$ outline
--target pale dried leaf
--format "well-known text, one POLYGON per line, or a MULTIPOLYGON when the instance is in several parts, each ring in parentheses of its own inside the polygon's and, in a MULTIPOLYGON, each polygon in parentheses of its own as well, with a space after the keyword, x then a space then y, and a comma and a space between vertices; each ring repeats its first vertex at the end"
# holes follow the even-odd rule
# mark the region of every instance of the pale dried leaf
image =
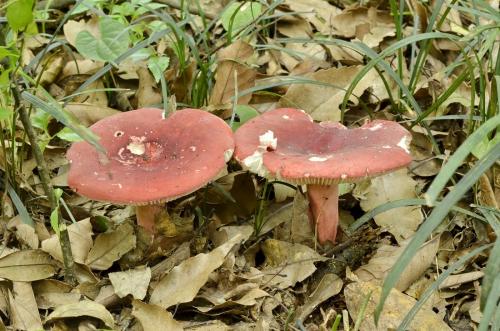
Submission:
POLYGON ((75 292, 71 292, 72 286, 57 280, 50 279, 46 280, 37 281, 32 283, 34 293, 37 304, 40 309, 48 309, 56 307, 61 305, 78 302, 82 296, 80 293, 75 292))
MULTIPOLYGON (((385 203, 401 199, 413 199, 417 197, 415 191, 417 184, 409 175, 407 169, 403 169, 372 179, 365 198, 360 204, 363 210, 367 211, 385 203)), ((384 229, 388 231, 395 236, 396 240, 400 242, 413 235, 420 224, 423 220, 423 215, 420 206, 410 206, 406 207, 401 207, 392 209, 379 214, 374 217, 375 222, 384 229)))
MULTIPOLYGON (((398 247, 387 245, 383 245, 379 247, 375 254, 366 265, 362 266, 354 272, 360 281, 377 281, 382 282, 394 264, 405 249, 411 239, 407 239, 398 247)), ((400 277, 398 282, 395 287, 401 291, 405 290, 415 281, 420 278, 433 263, 439 247, 439 237, 437 237, 422 246, 414 255, 414 257, 400 277)))
POLYGON ((282 289, 293 286, 298 282, 302 281, 314 273, 316 269, 314 262, 328 260, 307 246, 299 244, 294 244, 282 241, 272 239, 268 239, 262 245, 262 249, 266 259, 266 266, 263 271, 266 275, 263 281, 266 286, 276 286, 282 289))
POLYGON ((12 294, 9 291, 10 311, 10 315, 12 326, 17 330, 42 330, 43 328, 42 323, 31 285, 30 283, 24 282, 13 282, 12 294))
MULTIPOLYGON (((386 301, 377 326, 374 321, 374 311, 380 300, 381 287, 371 282, 355 282, 346 286, 344 292, 348 310, 352 319, 356 320, 364 301, 369 294, 370 296, 361 325, 360 330, 384 330, 396 329, 410 309, 415 305, 416 300, 402 293, 395 289, 392 289, 386 301)), ((434 330, 451 331, 452 329, 444 322, 431 310, 421 309, 416 315, 410 325, 409 330, 434 330)))
POLYGON ((341 291, 343 285, 343 281, 337 275, 330 273, 326 273, 323 277, 316 288, 312 294, 307 297, 305 303, 298 309, 297 316, 298 319, 304 321, 310 313, 311 314, 318 305, 337 294, 341 291))
MULTIPOLYGON (((362 66, 350 66, 352 67, 333 68, 321 70, 305 76, 305 78, 323 83, 330 84, 329 86, 314 84, 295 84, 290 87, 285 95, 280 101, 280 107, 293 107, 302 109, 311 115, 317 121, 340 121, 340 106, 345 95, 345 91, 351 83, 354 78, 363 68, 362 66)), ((375 88, 379 85, 383 86, 383 82, 376 71, 372 68, 355 87, 349 99, 354 104, 358 103, 357 97, 361 96, 365 90, 375 88)))
MULTIPOLYGON (((90 217, 81 221, 74 223, 67 227, 74 261, 83 265, 92 246, 92 226, 90 222, 90 217)), ((58 235, 54 233, 51 238, 47 239, 42 242, 42 249, 49 254, 55 259, 63 263, 63 258, 58 235)))
POLYGON ((153 330, 163 330, 180 331, 185 330, 180 323, 174 320, 172 314, 164 309, 156 305, 152 304, 147 304, 142 302, 138 300, 133 300, 133 307, 132 314, 140 323, 144 331, 153 330))
POLYGON ((21 281, 28 282, 48 278, 55 274, 57 268, 51 259, 49 255, 41 250, 25 250, 14 252, 1 258, 0 259, 0 277, 15 281, 21 281))
POLYGON ((136 92, 137 103, 137 107, 140 108, 153 105, 162 103, 162 96, 160 92, 157 88, 157 85, 151 72, 145 67, 140 67, 137 71, 139 78, 139 85, 136 92))
POLYGON ((93 246, 88 255, 85 264, 89 266, 90 268, 98 270, 107 270, 111 265, 125 254, 136 246, 136 239, 132 225, 123 222, 116 230, 104 233, 98 235, 93 246))
POLYGON ((298 12, 298 15, 302 17, 306 20, 312 23, 321 34, 329 35, 336 34, 336 30, 333 23, 335 17, 342 12, 340 9, 323 0, 285 0, 285 4, 289 6, 292 11, 298 12))
POLYGON ((88 300, 84 300, 77 303, 73 303, 59 306, 47 317, 46 322, 50 322, 55 320, 67 318, 72 318, 85 316, 89 316, 100 320, 105 323, 105 325, 111 328, 114 328, 114 319, 110 312, 102 305, 98 303, 88 300))
MULTIPOLYGON (((237 75, 237 88, 239 92, 254 86, 257 73, 244 62, 253 56, 254 50, 250 45, 242 41, 237 41, 227 47, 219 51, 217 55, 218 59, 218 65, 215 77, 215 82, 210 99, 210 105, 220 105, 231 102, 231 98, 235 95, 235 71, 237 75)), ((253 95, 249 94, 238 98, 238 104, 247 104, 253 95)))
POLYGON ((209 253, 202 253, 188 259, 172 269, 155 287, 151 296, 150 303, 156 304, 163 308, 167 308, 177 304, 191 301, 208 279, 209 275, 223 264, 226 256, 233 247, 235 245, 242 240, 241 235, 237 235, 224 244, 218 247, 209 253))
POLYGON ((120 272, 109 273, 109 278, 113 286, 115 293, 121 298, 122 298, 130 294, 136 299, 142 300, 146 296, 148 287, 151 279, 151 269, 148 267, 138 268, 120 272))
POLYGON ((19 241, 28 246, 32 249, 37 249, 39 246, 39 240, 34 228, 31 226, 27 224, 23 223, 16 225, 16 236, 19 241))

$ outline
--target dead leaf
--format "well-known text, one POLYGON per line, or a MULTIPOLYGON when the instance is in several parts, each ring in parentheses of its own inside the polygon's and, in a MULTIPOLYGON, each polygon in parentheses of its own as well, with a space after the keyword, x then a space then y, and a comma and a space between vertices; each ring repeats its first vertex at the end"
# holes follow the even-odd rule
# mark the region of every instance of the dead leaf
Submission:
POLYGON ((109 278, 113 286, 115 292, 121 299, 129 294, 130 294, 136 299, 142 300, 146 296, 149 283, 151 279, 151 269, 148 267, 145 268, 143 267, 120 272, 109 273, 109 278))
POLYGON ((32 249, 37 249, 39 246, 39 240, 34 228, 34 227, 31 226, 24 223, 21 223, 16 226, 16 237, 17 237, 19 241, 28 246, 32 249))
MULTIPOLYGON (((371 282, 357 282, 347 285, 344 291, 346 301, 350 316, 355 321, 367 296, 370 295, 361 325, 360 330, 385 330, 396 329, 411 308, 416 304, 416 300, 402 293, 395 289, 392 289, 386 301, 377 326, 376 326, 373 318, 375 309, 378 304, 380 299, 381 287, 371 282)), ((434 330, 451 331, 452 329, 444 322, 431 310, 421 309, 414 318, 408 330, 434 330)))
POLYGON ((163 308, 167 308, 177 304, 191 301, 208 279, 209 275, 223 264, 226 256, 233 247, 235 245, 242 240, 242 235, 237 235, 224 244, 218 247, 209 253, 202 253, 188 259, 172 269, 165 277, 161 279, 154 289, 150 299, 150 303, 156 304, 163 308))
POLYGON ((80 293, 75 292, 71 292, 72 286, 63 282, 51 279, 38 281, 32 283, 34 293, 38 308, 43 309, 50 309, 61 305, 79 302, 82 296, 80 293))
MULTIPOLYGON (((401 199, 413 199, 417 197, 415 191, 417 184, 408 174, 407 169, 403 169, 372 179, 365 198, 360 204, 364 211, 368 211, 388 202, 401 199)), ((423 220, 423 215, 420 206, 409 206, 391 209, 375 216, 374 219, 377 224, 394 235, 397 241, 400 242, 413 235, 420 224, 423 220)))
MULTIPOLYGON (((375 280, 382 282, 394 264, 405 249, 411 239, 407 239, 398 247, 387 245, 383 245, 379 247, 375 254, 367 264, 360 267, 354 272, 360 281, 370 281, 375 280)), ((416 252, 412 260, 400 277, 398 282, 395 288, 401 291, 405 290, 415 281, 421 277, 424 273, 434 262, 439 246, 439 236, 425 244, 416 252)))
POLYGON ((0 277, 15 281, 21 281, 28 282, 48 278, 55 274, 57 268, 54 264, 49 255, 41 250, 24 250, 22 251, 17 251, 0 258, 0 277))
MULTIPOLYGON (((279 102, 280 107, 292 107, 302 109, 311 115, 315 121, 340 121, 340 106, 345 95, 345 91, 349 86, 354 78, 363 68, 363 66, 351 66, 349 67, 333 68, 321 70, 305 76, 305 78, 323 83, 330 84, 330 86, 321 85, 309 83, 303 84, 293 84, 279 102)), ((357 97, 360 97, 364 91, 370 88, 374 89, 378 85, 383 86, 383 83, 376 71, 372 68, 355 87, 349 99, 354 104, 358 103, 357 97)), ((377 96, 384 100, 386 96, 377 96)))
POLYGON ((180 331, 185 330, 180 323, 174 320, 172 314, 164 309, 158 306, 151 304, 147 304, 142 302, 138 300, 133 300, 132 304, 133 306, 132 314, 140 323, 144 331, 155 330, 163 330, 180 331))
MULTIPOLYGON (((218 65, 215 77, 215 82, 210 99, 210 105, 222 105, 231 102, 231 98, 235 95, 235 71, 237 76, 237 88, 239 93, 244 90, 255 86, 256 71, 244 63, 253 56, 254 50, 250 45, 240 40, 238 40, 227 47, 219 51, 217 55, 218 61, 218 65)), ((238 98, 238 104, 247 104, 253 95, 249 94, 238 98)))
POLYGON ((32 288, 30 283, 22 282, 13 282, 12 294, 9 291, 10 311, 10 315, 12 327, 17 330, 42 330, 43 328, 42 322, 38 310, 37 303, 36 303, 32 288))
POLYGON ((266 259, 266 266, 263 271, 265 273, 264 282, 265 286, 276 286, 282 289, 293 286, 298 282, 302 281, 314 273, 316 269, 314 262, 328 260, 307 246, 299 244, 294 244, 282 241, 272 239, 268 239, 262 245, 262 249, 266 259))
POLYGON ((93 246, 88 255, 85 264, 87 264, 90 268, 98 270, 105 270, 112 266, 111 265, 125 254, 136 246, 136 239, 132 225, 127 223, 123 223, 117 227, 116 230, 104 233, 98 235, 93 246))
POLYGON ((162 94, 158 91, 156 82, 155 82, 154 78, 150 72, 146 67, 140 67, 137 71, 139 78, 139 85, 137 89, 136 95, 137 101, 137 108, 143 108, 147 106, 151 106, 162 103, 162 94))
POLYGON ((312 294, 307 297, 305 303, 298 309, 297 314, 297 318, 303 322, 317 307, 321 303, 337 294, 341 291, 343 285, 343 281, 336 274, 328 273, 323 276, 323 277, 312 294))
POLYGON ((342 37, 350 38, 355 37, 359 40, 365 42, 367 46, 372 47, 378 46, 379 44, 385 36, 395 35, 395 28, 394 21, 390 14, 386 12, 378 10, 374 7, 354 7, 345 9, 341 14, 336 16, 332 23, 335 28, 342 37), (371 35, 371 39, 367 40, 363 37, 367 34, 371 35), (360 34, 360 30, 364 30, 365 33, 360 34))
POLYGON ((75 47, 76 45, 76 40, 77 36, 80 32, 85 30, 90 32, 94 36, 100 36, 100 31, 98 25, 98 20, 97 16, 86 22, 83 19, 79 21, 69 20, 65 23, 63 27, 64 35, 69 44, 75 47))
MULTIPOLYGON (((90 222, 90 218, 74 223, 67 227, 74 261, 83 265, 92 246, 92 226, 90 222)), ((42 242, 42 249, 58 261, 63 262, 63 258, 59 238, 56 233, 50 237, 52 238, 47 239, 42 242)))
POLYGON ((110 312, 102 305, 98 303, 88 300, 83 300, 79 302, 63 305, 56 307, 54 311, 47 317, 46 322, 52 322, 59 319, 80 317, 84 316, 88 316, 99 319, 107 326, 114 329, 114 319, 110 312))
POLYGON ((298 15, 302 17, 307 21, 311 22, 321 34, 328 35, 336 34, 336 30, 334 27, 334 18, 341 13, 340 9, 323 0, 285 0, 285 4, 289 6, 292 11, 298 12, 298 15))

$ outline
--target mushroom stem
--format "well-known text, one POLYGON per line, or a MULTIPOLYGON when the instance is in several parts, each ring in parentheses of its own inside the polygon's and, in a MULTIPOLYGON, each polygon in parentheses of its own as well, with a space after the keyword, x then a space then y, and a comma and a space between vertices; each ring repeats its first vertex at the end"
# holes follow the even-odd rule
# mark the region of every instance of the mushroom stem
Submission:
POLYGON ((338 210, 338 184, 333 184, 329 185, 307 185, 307 192, 309 200, 310 215, 312 219, 313 224, 315 224, 318 241, 322 244, 329 240, 333 244, 335 241, 339 219, 338 210))
POLYGON ((153 234, 155 231, 155 225, 156 221, 160 218, 163 210, 163 204, 151 204, 147 205, 136 206, 136 214, 137 224, 143 227, 149 232, 153 234))

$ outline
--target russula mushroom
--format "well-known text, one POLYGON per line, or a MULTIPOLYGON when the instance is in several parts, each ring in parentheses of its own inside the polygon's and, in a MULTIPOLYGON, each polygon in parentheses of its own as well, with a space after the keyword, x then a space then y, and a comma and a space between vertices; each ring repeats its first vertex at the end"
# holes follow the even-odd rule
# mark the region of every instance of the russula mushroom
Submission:
POLYGON ((186 109, 177 111, 163 119, 163 109, 145 108, 117 114, 101 120, 89 128, 100 137, 100 144, 107 150, 105 155, 86 142, 75 142, 66 153, 71 165, 68 176, 68 185, 78 193, 91 199, 121 204, 138 205, 137 217, 138 223, 152 232, 154 223, 148 206, 170 201, 194 192, 216 178, 225 167, 234 149, 234 141, 232 131, 222 119, 205 111, 194 109, 186 109))
POLYGON ((328 241, 334 243, 336 237, 338 221, 338 184, 344 182, 353 182, 383 174, 406 166, 412 161, 408 148, 411 138, 410 132, 394 121, 376 120, 355 129, 348 129, 339 123, 331 122, 315 123, 311 117, 299 109, 281 108, 267 112, 245 123, 235 132, 235 151, 234 156, 244 167, 262 176, 307 186, 311 219, 317 227, 317 236, 320 243, 328 241))

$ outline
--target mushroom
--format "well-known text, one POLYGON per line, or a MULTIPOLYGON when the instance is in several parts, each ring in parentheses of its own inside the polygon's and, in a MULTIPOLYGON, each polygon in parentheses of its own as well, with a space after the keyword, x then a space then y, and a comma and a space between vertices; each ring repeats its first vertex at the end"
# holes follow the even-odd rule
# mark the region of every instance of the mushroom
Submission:
POLYGON ((264 177, 287 181, 295 184, 306 185, 311 219, 317 228, 317 236, 320 243, 335 242, 338 222, 338 183, 353 182, 383 174, 406 166, 412 161, 408 148, 411 138, 410 133, 398 123, 384 120, 376 120, 355 129, 348 129, 339 123, 331 122, 315 123, 311 117, 303 111, 289 108, 282 108, 269 111, 245 123, 235 132, 235 151, 234 156, 244 167, 264 177))
POLYGON ((138 223, 153 233, 154 225, 154 214, 158 204, 179 198, 195 191, 216 178, 224 169, 234 149, 234 141, 232 131, 222 119, 205 111, 194 109, 187 109, 176 111, 167 118, 163 118, 163 109, 145 108, 117 114, 99 121, 89 128, 100 137, 100 142, 106 151, 105 155, 86 142, 77 142, 70 147, 67 154, 70 164, 67 184, 76 192, 91 199, 121 204, 136 205, 138 223))

